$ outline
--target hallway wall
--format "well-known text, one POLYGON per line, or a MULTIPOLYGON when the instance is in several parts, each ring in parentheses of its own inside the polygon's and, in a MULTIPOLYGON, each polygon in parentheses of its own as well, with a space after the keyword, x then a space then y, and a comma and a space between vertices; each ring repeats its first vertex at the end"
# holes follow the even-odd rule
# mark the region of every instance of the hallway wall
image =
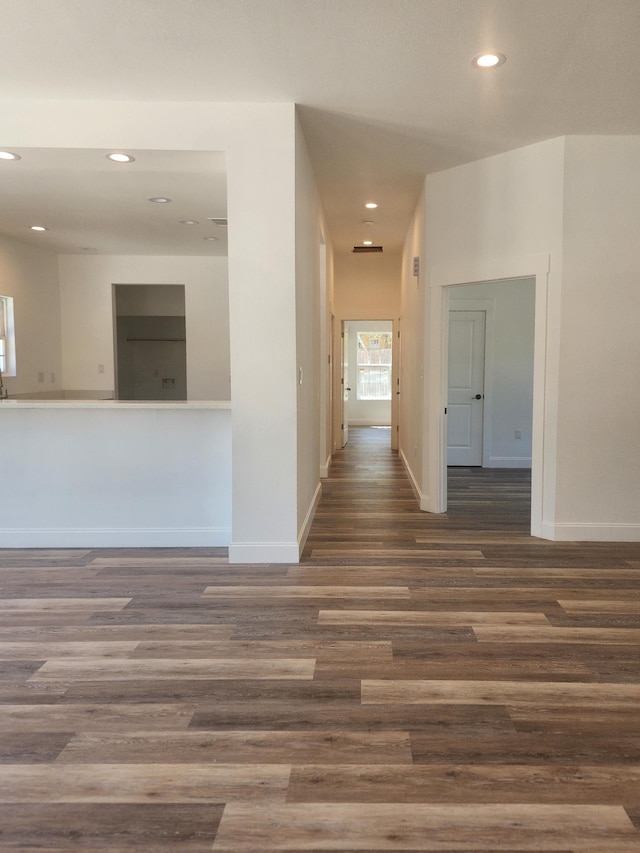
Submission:
POLYGON ((324 302, 326 297, 321 286, 321 269, 320 244, 326 229, 322 216, 322 210, 304 135, 296 117, 295 139, 295 305, 297 388, 297 544, 302 548, 321 492, 320 481, 320 467, 323 460, 320 442, 321 421, 327 417, 321 406, 321 384, 324 378, 321 366, 321 347, 322 314, 326 309, 324 302))
POLYGON ((335 256, 335 282, 334 305, 336 317, 340 319, 393 319, 400 315, 400 296, 401 256, 393 254, 364 254, 342 253, 335 256))
MULTIPOLYGON (((425 314, 429 338, 438 345, 442 285, 525 275, 535 267, 548 269, 548 304, 536 304, 537 317, 545 319, 545 375, 538 375, 544 400, 544 468, 538 485, 542 492, 541 534, 553 540, 640 540, 640 504, 636 496, 640 469, 640 446, 635 438, 640 415, 638 395, 631 393, 633 369, 640 361, 637 319, 640 315, 637 234, 640 229, 640 137, 573 137, 551 140, 427 177, 426 184, 427 210, 425 227, 431 294, 425 314)), ((430 376, 425 384, 428 401, 426 440, 429 452, 425 465, 425 482, 434 482, 439 421, 437 377, 430 376)))
POLYGON ((422 509, 427 509, 429 505, 423 460, 426 453, 426 446, 424 430, 425 419, 424 404, 425 384, 424 377, 429 365, 429 342, 425 337, 425 300, 428 278, 428 268, 425 250, 425 196, 423 191, 414 212, 405 242, 402 260, 401 291, 401 302, 400 385, 399 452, 407 470, 422 509), (419 257, 419 274, 414 276, 414 260, 419 257))

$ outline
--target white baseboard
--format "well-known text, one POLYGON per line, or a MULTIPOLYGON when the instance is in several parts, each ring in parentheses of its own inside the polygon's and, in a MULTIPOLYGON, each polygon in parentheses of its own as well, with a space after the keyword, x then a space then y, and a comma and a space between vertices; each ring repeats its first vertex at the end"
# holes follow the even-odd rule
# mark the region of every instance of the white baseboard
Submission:
POLYGON ((483 467, 490 468, 531 468, 532 464, 532 459, 530 456, 526 457, 495 457, 491 456, 486 464, 483 464, 483 467))
POLYGON ((554 541, 601 542, 640 542, 640 524, 575 523, 556 523, 542 522, 541 533, 542 538, 554 541))
POLYGON ((231 528, 143 528, 139 529, 119 528, 0 528, 0 548, 64 548, 179 547, 227 547, 231 539, 231 528))
POLYGON ((421 510, 425 511, 429 511, 429 501, 428 496, 423 494, 420 489, 417 481, 403 451, 400 448, 399 455, 407 474, 411 485, 421 510))
POLYGON ((302 554, 303 549, 310 530, 311 526, 322 492, 322 484, 318 483, 298 536, 298 545, 299 549, 298 560, 302 554))

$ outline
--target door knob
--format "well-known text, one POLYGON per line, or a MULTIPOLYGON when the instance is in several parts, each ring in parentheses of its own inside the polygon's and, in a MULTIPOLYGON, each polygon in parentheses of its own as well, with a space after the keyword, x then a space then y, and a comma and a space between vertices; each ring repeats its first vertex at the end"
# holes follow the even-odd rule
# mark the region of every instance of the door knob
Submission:
POLYGON ((482 399, 482 395, 478 393, 471 399, 475 399, 478 400, 482 399))

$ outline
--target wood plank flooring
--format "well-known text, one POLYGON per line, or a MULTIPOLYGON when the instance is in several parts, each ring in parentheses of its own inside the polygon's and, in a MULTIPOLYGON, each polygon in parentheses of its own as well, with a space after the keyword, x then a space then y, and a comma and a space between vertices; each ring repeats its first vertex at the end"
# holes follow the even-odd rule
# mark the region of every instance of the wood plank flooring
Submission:
POLYGON ((389 449, 389 430, 359 428, 333 462, 300 565, 231 566, 220 549, 0 551, 0 850, 27 853, 164 853, 270 853, 373 853, 632 853, 640 853, 640 544, 552 543, 529 537, 528 472, 451 469, 447 515, 420 513, 397 455, 389 449))

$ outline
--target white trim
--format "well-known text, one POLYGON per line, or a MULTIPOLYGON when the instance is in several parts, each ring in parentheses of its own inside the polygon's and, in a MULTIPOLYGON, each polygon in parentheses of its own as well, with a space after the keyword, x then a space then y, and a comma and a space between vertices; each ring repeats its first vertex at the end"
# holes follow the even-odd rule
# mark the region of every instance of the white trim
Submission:
POLYGON ((640 524, 607 523, 554 523, 544 522, 542 526, 542 537, 555 541, 622 542, 640 542, 640 524))
POLYGON ((460 263, 454 262, 432 270, 429 276, 431 287, 437 287, 478 283, 489 281, 531 277, 542 270, 547 274, 550 269, 550 255, 546 253, 534 254, 494 259, 474 259, 460 263))
POLYGON ((0 548, 73 548, 170 547, 227 547, 231 539, 231 528, 209 528, 12 528, 0 529, 0 548))
POLYGON ((231 543, 229 547, 229 562, 233 564, 243 563, 248 564, 281 563, 299 564, 299 542, 243 542, 245 543, 231 543))
POLYGON ((424 480, 427 485, 430 498, 428 505, 420 508, 433 513, 445 513, 447 508, 447 424, 445 412, 448 394, 447 387, 449 313, 449 291, 446 286, 432 286, 427 295, 429 307, 428 347, 425 356, 428 366, 429 393, 425 399, 424 423, 428 425, 428 443, 426 457, 423 463, 424 480))
POLYGON ((400 369, 401 337, 401 318, 393 318, 392 325, 392 374, 391 378, 392 388, 391 413, 391 434, 390 439, 391 449, 395 451, 399 449, 400 398, 399 391, 400 369))
POLYGON ((302 551, 310 530, 315 513, 322 494, 322 484, 319 482, 314 493, 312 500, 298 535, 298 561, 302 553, 302 551))
POLYGON ((399 449, 399 456, 404 467, 410 482, 413 491, 419 503, 420 509, 424 511, 428 511, 428 497, 423 494, 420 489, 417 481, 410 466, 402 449, 399 449))
POLYGON ((329 475, 329 470, 332 457, 330 453, 329 455, 324 463, 320 465, 320 470, 319 477, 326 479, 329 475))

